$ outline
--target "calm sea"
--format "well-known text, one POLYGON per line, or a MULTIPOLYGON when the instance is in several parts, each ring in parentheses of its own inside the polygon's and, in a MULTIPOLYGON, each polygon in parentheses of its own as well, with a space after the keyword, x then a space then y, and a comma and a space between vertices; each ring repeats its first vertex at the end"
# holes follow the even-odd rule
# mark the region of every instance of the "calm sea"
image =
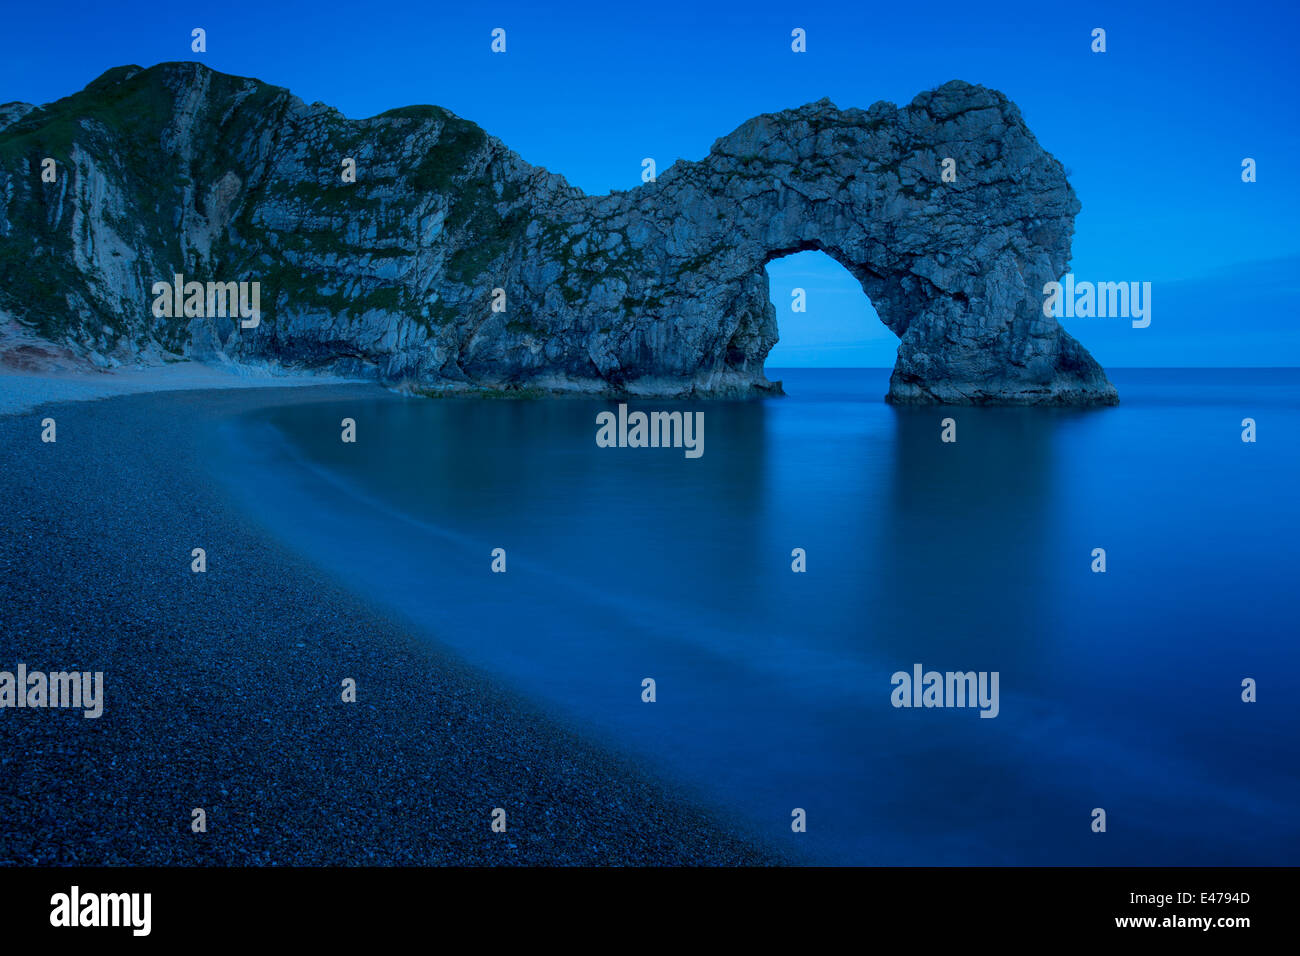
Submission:
POLYGON ((243 420, 226 434, 227 475, 268 528, 365 595, 404 614, 427 634, 601 743, 631 755, 647 772, 682 784, 725 815, 815 862, 880 864, 1300 864, 1300 652, 1297 648, 1300 558, 1300 370, 1114 370, 1123 405, 1101 410, 895 408, 883 403, 889 373, 877 370, 786 370, 786 397, 758 402, 632 402, 632 409, 704 411, 704 456, 689 460, 680 449, 597 448, 595 417, 614 401, 369 399, 273 410, 243 420), (923 670, 999 672, 999 714, 990 720, 973 708, 894 708, 891 674, 923 670), (357 443, 340 442, 341 418, 357 421, 357 443), (941 443, 941 418, 955 418, 957 442, 941 443), (491 573, 492 549, 506 549, 507 573, 491 573), (1258 442, 1241 441, 1243 418, 1256 420, 1258 442), (806 810, 807 833, 791 832, 793 809, 806 810), (807 572, 792 573, 792 549, 805 549, 807 572), (1257 703, 1242 702, 1243 679, 1257 681, 1257 703), (1106 810, 1106 833, 1092 832, 1093 808, 1106 810), (1094 548, 1105 548, 1106 572, 1092 572, 1094 548), (641 701, 645 677, 656 681, 656 702, 641 701))

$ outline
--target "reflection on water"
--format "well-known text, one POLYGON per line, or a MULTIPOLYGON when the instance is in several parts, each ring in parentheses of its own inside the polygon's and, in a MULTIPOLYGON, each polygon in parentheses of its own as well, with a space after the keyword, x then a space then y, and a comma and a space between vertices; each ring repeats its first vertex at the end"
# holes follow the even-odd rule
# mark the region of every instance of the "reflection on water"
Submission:
POLYGON ((647 770, 692 784, 714 805, 813 860, 866 863, 1042 863, 1203 864, 1297 862, 1297 737, 1294 579, 1300 511, 1291 488, 1300 455, 1283 437, 1300 424, 1300 378, 1229 372, 1115 376, 1125 404, 1102 410, 892 408, 880 401, 889 376, 877 371, 786 371, 787 398, 745 403, 633 403, 633 408, 704 411, 705 456, 688 460, 679 449, 600 449, 594 420, 609 402, 381 399, 271 410, 229 433, 229 472, 268 527, 458 652, 606 743, 635 754, 647 770), (917 663, 928 669, 1000 672, 1000 716, 982 720, 975 709, 893 709, 889 675, 917 663), (1273 440, 1243 446, 1236 423, 1250 413, 1273 440), (1260 680, 1259 703, 1239 701, 1243 676, 1260 680), (340 418, 357 420, 357 444, 339 442, 340 418), (489 573, 491 550, 507 549, 508 574, 489 573), (790 833, 791 809, 808 810, 808 833, 790 833), (940 442, 940 418, 956 418, 958 442, 940 442), (1090 832, 1092 808, 1108 810, 1108 832, 1090 832), (791 573, 792 548, 806 549, 808 573, 791 573), (1107 573, 1090 572, 1093 548, 1107 549, 1107 573), (641 702, 642 678, 657 680, 657 702, 641 702))

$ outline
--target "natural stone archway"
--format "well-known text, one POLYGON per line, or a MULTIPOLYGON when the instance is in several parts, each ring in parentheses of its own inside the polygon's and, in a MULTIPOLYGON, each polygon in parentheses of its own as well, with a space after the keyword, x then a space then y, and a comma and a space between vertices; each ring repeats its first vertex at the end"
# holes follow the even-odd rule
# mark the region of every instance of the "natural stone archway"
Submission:
POLYGON ((773 258, 810 248, 826 252, 854 276, 901 343, 888 397, 895 402, 1094 404, 1117 400, 1099 365, 1042 310, 1042 286, 1065 273, 1078 203, 1059 163, 1038 145, 1013 104, 997 92, 954 81, 909 103, 843 111, 826 101, 749 120, 697 162, 677 162, 654 182, 605 196, 587 196, 554 174, 530 165, 482 130, 436 107, 411 107, 356 121, 257 81, 222 75, 192 63, 114 69, 75 96, 36 110, 15 104, 0 110, 0 306, 57 340, 113 360, 168 351, 318 367, 420 386, 532 387, 665 395, 747 395, 770 390, 762 365, 778 334, 764 265, 773 258), (179 273, 191 280, 260 282, 263 314, 256 329, 210 315, 156 316, 150 288, 179 273), (65 164, 65 179, 56 189, 39 181, 43 155, 65 164), (356 159, 356 182, 339 181, 342 157, 356 159), (955 160, 956 182, 941 182, 943 159, 955 160))
MULTIPOLYGON (((701 389, 762 387, 761 364, 777 338, 765 267, 772 259, 810 249, 830 255, 857 279, 885 324, 902 340, 888 398, 898 402, 1093 404, 1113 402, 1116 393, 1095 361, 1042 310, 1042 286, 1065 272, 1078 202, 1059 163, 1038 146, 1013 105, 998 93, 956 82, 918 98, 904 111, 880 103, 868 111, 838 110, 827 101, 754 119, 714 145, 707 160, 675 166, 658 182, 631 193, 614 211, 611 198, 596 217, 635 222, 649 211, 671 225, 640 247, 651 266, 642 274, 690 277, 683 287, 651 281, 649 294, 661 297, 664 325, 639 332, 645 339, 674 342, 681 361, 670 374, 697 381, 701 389), (939 170, 945 157, 956 160, 957 182, 941 183, 939 170), (709 322, 715 316, 733 316, 734 323, 709 322)), ((602 373, 636 379, 654 374, 625 350, 612 355, 602 373)))

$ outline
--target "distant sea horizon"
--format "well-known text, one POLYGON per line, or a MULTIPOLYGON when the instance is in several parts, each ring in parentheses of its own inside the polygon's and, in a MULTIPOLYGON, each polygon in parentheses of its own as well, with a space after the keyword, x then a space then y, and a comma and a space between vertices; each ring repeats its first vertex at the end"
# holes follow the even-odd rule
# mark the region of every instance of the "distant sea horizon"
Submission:
MULTIPOLYGON (((1107 365, 1104 371, 1119 370, 1126 371, 1169 370, 1202 371, 1250 369, 1276 369, 1281 370, 1300 369, 1300 365, 1107 365)), ((892 372, 893 365, 808 365, 785 364, 778 366, 767 367, 766 372, 770 378, 772 373, 787 370, 864 370, 892 372)))

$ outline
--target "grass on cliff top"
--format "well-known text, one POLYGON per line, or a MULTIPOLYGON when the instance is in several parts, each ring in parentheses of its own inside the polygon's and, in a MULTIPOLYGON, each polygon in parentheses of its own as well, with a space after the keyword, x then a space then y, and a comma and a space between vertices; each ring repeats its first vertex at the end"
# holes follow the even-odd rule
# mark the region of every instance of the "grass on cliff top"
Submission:
POLYGON ((147 148, 157 152, 159 134, 171 117, 174 105, 174 96, 161 82, 157 75, 143 70, 127 78, 132 67, 121 67, 109 71, 81 91, 36 109, 0 133, 0 163, 21 155, 38 153, 66 163, 73 142, 86 139, 84 120, 96 121, 111 130, 120 131, 127 142, 133 137, 146 137, 147 148))
POLYGON ((482 148, 486 142, 486 133, 475 124, 443 111, 445 121, 435 146, 426 153, 412 175, 412 186, 423 192, 444 192, 450 190, 457 176, 467 173, 467 159, 482 148))
POLYGON ((449 111, 439 106, 424 104, 417 104, 391 109, 376 115, 373 119, 429 119, 442 120, 459 119, 449 111))
MULTIPOLYGON (((52 229, 51 203, 57 202, 74 144, 80 144, 125 192, 128 211, 122 234, 163 252, 163 258, 185 265, 170 214, 184 188, 192 185, 201 212, 208 186, 239 165, 237 157, 268 128, 276 127, 291 102, 282 88, 211 71, 195 63, 173 63, 142 69, 130 65, 109 70, 79 92, 35 110, 0 132, 0 167, 16 174, 24 163, 34 182, 15 197, 10 218, 27 224, 25 239, 0 241, 0 276, 10 296, 43 317, 43 333, 55 337, 76 322, 62 293, 77 284, 70 260, 71 240, 66 228, 52 229), (194 118, 192 161, 183 162, 159 146, 176 116, 177 92, 201 80, 208 85, 207 113, 194 118), (60 188, 39 183, 40 161, 49 155, 59 164, 60 188)), ((499 261, 527 227, 520 184, 508 182, 498 197, 491 157, 484 157, 487 135, 480 127, 438 106, 418 105, 389 110, 375 119, 432 121, 442 124, 437 136, 407 175, 415 191, 445 195, 450 206, 445 227, 459 239, 448 269, 451 278, 469 284, 499 261), (501 203, 514 207, 503 215, 496 208, 501 203)), ((226 235, 215 243, 211 265, 236 274, 263 274, 272 314, 281 290, 292 301, 355 316, 371 308, 405 312, 428 327, 453 321, 454 311, 441 307, 424 316, 398 288, 380 287, 347 302, 323 293, 287 261, 268 271, 257 259, 266 243, 234 248, 226 235)), ((247 239, 258 232, 251 214, 278 189, 319 213, 342 212, 350 208, 378 211, 385 203, 361 194, 355 186, 338 190, 308 181, 288 186, 274 181, 252 184, 234 228, 247 239)), ((293 235, 284 245, 291 250, 342 255, 351 252, 329 231, 317 229, 293 235)), ((327 140, 352 139, 349 134, 406 136, 403 123, 390 124, 381 134, 357 123, 345 130, 331 128, 327 140)), ((112 325, 114 316, 94 319, 112 325)))

